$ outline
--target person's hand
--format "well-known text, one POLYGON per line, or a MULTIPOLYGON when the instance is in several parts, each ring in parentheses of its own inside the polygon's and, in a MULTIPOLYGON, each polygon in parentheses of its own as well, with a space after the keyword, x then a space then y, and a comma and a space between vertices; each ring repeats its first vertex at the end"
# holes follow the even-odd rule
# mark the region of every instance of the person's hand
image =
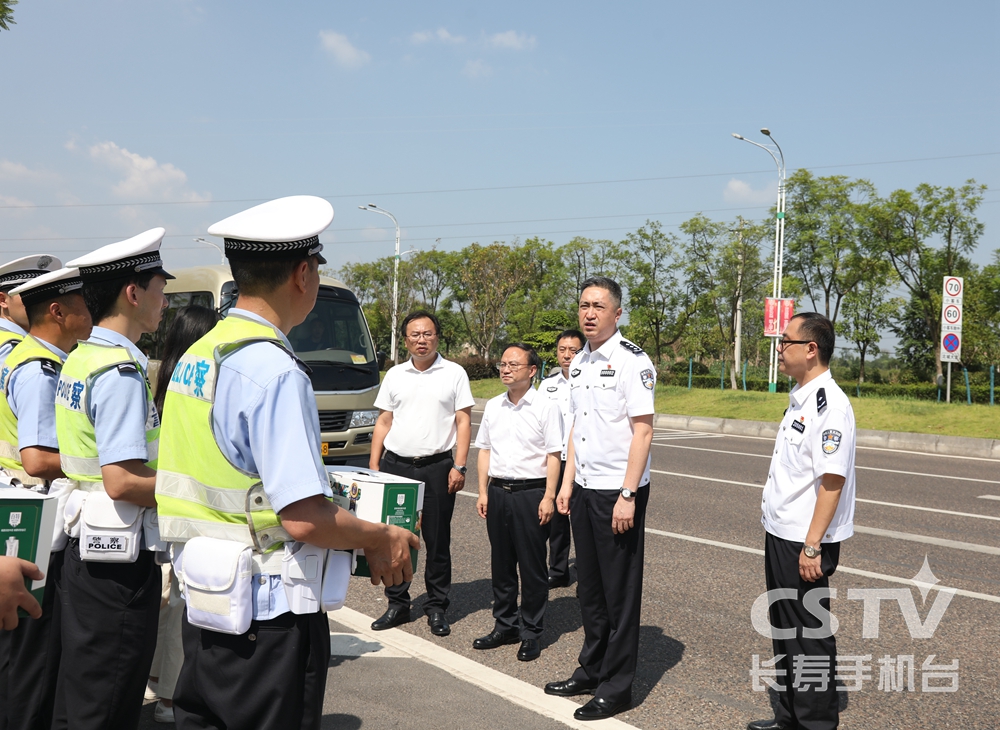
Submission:
POLYGON ((2 556, 0 560, 0 627, 4 630, 14 630, 19 622, 17 611, 19 607, 23 609, 33 618, 38 619, 42 614, 41 607, 25 586, 25 578, 40 580, 45 576, 41 570, 33 563, 18 558, 2 556))
POLYGON ((449 471, 448 482, 448 494, 454 494, 463 489, 465 484, 465 476, 459 472, 454 468, 449 471))
POLYGON ((807 582, 814 582, 822 577, 821 561, 822 555, 818 555, 814 558, 810 558, 806 556, 804 550, 800 552, 799 561, 799 572, 802 579, 807 582))
POLYGON ((634 526, 634 519, 635 509, 634 498, 626 499, 620 495, 613 510, 612 521, 613 534, 622 534, 634 526))
POLYGON ((366 547, 364 552, 370 568, 372 585, 378 585, 382 582, 385 586, 398 585, 412 580, 412 565, 410 557, 410 549, 419 549, 419 539, 416 534, 394 525, 384 525, 384 529, 375 545, 371 547, 366 547))
POLYGON ((538 513, 540 526, 543 526, 549 523, 555 513, 555 500, 551 497, 543 497, 539 505, 538 513))
POLYGON ((572 492, 572 485, 563 485, 558 494, 556 501, 556 506, 560 514, 565 515, 570 515, 570 499, 572 492))
POLYGON ((485 519, 487 517, 488 501, 488 495, 479 495, 477 499, 476 507, 478 513, 480 517, 485 519))

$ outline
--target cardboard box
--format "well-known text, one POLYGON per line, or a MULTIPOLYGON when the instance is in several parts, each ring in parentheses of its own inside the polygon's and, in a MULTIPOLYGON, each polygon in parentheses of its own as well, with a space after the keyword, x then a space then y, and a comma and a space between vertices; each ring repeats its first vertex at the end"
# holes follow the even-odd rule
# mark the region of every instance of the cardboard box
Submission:
MULTIPOLYGON (((360 467, 342 466, 328 466, 327 470, 335 502, 341 507, 355 513, 358 518, 372 522, 396 525, 409 530, 419 535, 425 484, 422 482, 360 467)), ((370 570, 362 550, 355 550, 351 575, 370 577, 370 570)), ((411 550, 412 569, 416 572, 418 551, 411 550)))
MULTIPOLYGON (((0 488, 0 554, 27 560, 38 566, 43 573, 47 574, 58 506, 56 498, 26 489, 12 488, 0 488)), ((41 605, 47 577, 36 581, 25 579, 26 586, 41 605)), ((28 615, 19 609, 19 616, 28 615)))

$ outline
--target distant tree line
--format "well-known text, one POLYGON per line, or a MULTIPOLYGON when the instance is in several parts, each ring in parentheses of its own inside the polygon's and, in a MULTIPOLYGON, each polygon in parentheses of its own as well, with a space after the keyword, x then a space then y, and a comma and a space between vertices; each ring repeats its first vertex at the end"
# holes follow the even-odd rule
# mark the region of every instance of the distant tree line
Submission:
MULTIPOLYGON (((442 349, 454 356, 469 353, 495 359, 507 342, 526 341, 552 360, 558 332, 577 325, 576 306, 580 283, 592 275, 609 275, 625 288, 626 335, 642 346, 662 369, 691 357, 703 364, 733 362, 737 307, 743 306, 742 358, 759 367, 768 361, 768 341, 763 336, 763 302, 771 292, 774 227, 773 218, 763 221, 714 221, 700 214, 681 224, 678 234, 664 232, 659 221, 648 221, 619 242, 578 237, 561 246, 537 237, 509 243, 473 244, 455 252, 420 251, 400 262, 399 315, 419 306, 436 312, 444 325, 442 349)), ((985 267, 970 261, 985 231, 975 214, 987 187, 970 180, 959 188, 922 185, 880 197, 870 181, 842 176, 819 177, 801 169, 788 179, 783 293, 796 299, 796 311, 815 309, 834 321, 842 344, 854 347, 860 359, 859 381, 865 381, 864 362, 880 354, 881 337, 890 330, 900 339, 897 354, 912 381, 929 381, 942 370, 938 350, 942 276, 965 276, 963 358, 971 368, 1000 361, 1000 249, 985 267)), ((345 265, 337 275, 359 295, 378 347, 389 351, 394 259, 345 265)), ((731 368, 731 387, 736 387, 735 368, 731 368)))

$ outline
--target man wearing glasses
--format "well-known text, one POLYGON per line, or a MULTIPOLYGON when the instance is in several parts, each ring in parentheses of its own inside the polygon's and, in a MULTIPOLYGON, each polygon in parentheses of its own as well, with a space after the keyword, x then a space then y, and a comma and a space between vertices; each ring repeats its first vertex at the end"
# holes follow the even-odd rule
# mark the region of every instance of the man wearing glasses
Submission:
POLYGON ((494 630, 472 642, 475 649, 491 649, 521 641, 516 659, 530 662, 540 656, 540 640, 548 594, 545 547, 549 522, 553 515, 563 440, 561 414, 555 404, 538 394, 532 387, 532 380, 541 367, 541 361, 534 349, 524 344, 513 344, 506 349, 499 365, 500 376, 508 392, 490 399, 486 405, 475 445, 479 450, 477 467, 479 492, 476 511, 486 521, 491 548, 494 630), (518 570, 521 578, 521 605, 518 609, 518 570))
MULTIPOLYGON (((564 476, 567 452, 567 443, 573 418, 570 408, 570 389, 569 385, 570 365, 574 357, 584 347, 584 335, 576 329, 568 329, 561 333, 557 339, 557 358, 560 368, 544 379, 538 389, 539 394, 554 402, 560 410, 563 420, 563 438, 559 484, 564 476)), ((550 589, 570 585, 570 580, 568 562, 571 539, 571 533, 569 517, 556 511, 549 523, 549 555, 548 584, 550 589)))
MULTIPOLYGON (((770 601, 770 621, 781 689, 774 719, 751 722, 747 730, 831 730, 839 725, 838 695, 834 680, 837 650, 833 633, 803 630, 820 628, 820 622, 807 607, 812 589, 829 590, 829 578, 838 566, 841 542, 852 535, 855 498, 855 421, 850 401, 831 376, 828 365, 836 344, 833 324, 815 311, 794 315, 778 344, 779 370, 797 381, 790 394, 790 404, 782 419, 762 498, 762 523, 765 528, 765 572, 770 601), (792 597, 782 597, 775 591, 785 591, 792 597)), ((820 598, 819 605, 829 612, 829 597, 820 598)))
MULTIPOLYGON (((424 609, 431 632, 436 636, 447 636, 451 630, 446 618, 451 580, 451 522, 457 492, 464 487, 471 436, 471 409, 474 403, 467 374, 461 366, 442 357, 437 351, 441 325, 433 313, 419 310, 411 313, 402 321, 401 332, 411 359, 390 369, 385 376, 374 405, 381 410, 373 432, 370 468, 425 482, 425 491, 421 528, 426 550, 424 573, 427 598, 424 609)), ((384 589, 389 608, 372 625, 372 630, 386 630, 410 621, 410 582, 384 589)))

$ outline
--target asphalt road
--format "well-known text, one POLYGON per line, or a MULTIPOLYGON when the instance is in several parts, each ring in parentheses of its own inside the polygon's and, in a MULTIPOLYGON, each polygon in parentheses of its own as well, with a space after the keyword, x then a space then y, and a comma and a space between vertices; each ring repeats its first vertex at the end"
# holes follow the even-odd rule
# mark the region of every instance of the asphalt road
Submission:
MULTIPOLYGON (((1000 728, 1000 463, 986 460, 858 448, 856 535, 843 544, 840 567, 831 582, 840 656, 867 657, 860 690, 842 693, 841 728, 1000 728), (865 605, 873 613, 872 592, 849 598, 858 589, 897 590, 882 602, 878 617, 869 615, 865 631, 865 605), (903 658, 902 689, 895 689, 885 679, 890 667, 895 680, 899 657, 912 657, 912 690, 908 686, 909 665, 903 658), (958 673, 955 691, 932 691, 956 680, 932 677, 927 665, 958 665, 938 672, 958 673), (918 579, 936 586, 925 597, 911 579, 927 564, 933 577, 925 573, 918 579), (901 608, 913 604, 909 625, 901 608)), ((635 728, 743 728, 749 720, 771 716, 769 692, 756 691, 750 674, 756 654, 762 664, 771 658, 770 640, 753 629, 751 608, 764 589, 760 496, 774 442, 751 438, 656 429, 647 527, 645 578, 638 676, 634 687, 634 708, 617 717, 635 728)), ((473 639, 492 630, 489 548, 484 521, 475 513, 475 457, 470 458, 469 487, 459 497, 453 522, 452 635, 434 639, 422 618, 391 632, 367 632, 364 624, 381 614, 386 605, 381 591, 363 580, 353 581, 347 604, 353 613, 333 614, 334 652, 328 683, 328 728, 550 728, 569 720, 573 705, 539 705, 539 690, 548 681, 569 677, 583 639, 575 585, 550 592, 542 655, 536 662, 518 663, 515 645, 483 653, 472 649, 473 639)), ((419 569, 412 592, 415 618, 422 616, 423 588, 419 569)))

